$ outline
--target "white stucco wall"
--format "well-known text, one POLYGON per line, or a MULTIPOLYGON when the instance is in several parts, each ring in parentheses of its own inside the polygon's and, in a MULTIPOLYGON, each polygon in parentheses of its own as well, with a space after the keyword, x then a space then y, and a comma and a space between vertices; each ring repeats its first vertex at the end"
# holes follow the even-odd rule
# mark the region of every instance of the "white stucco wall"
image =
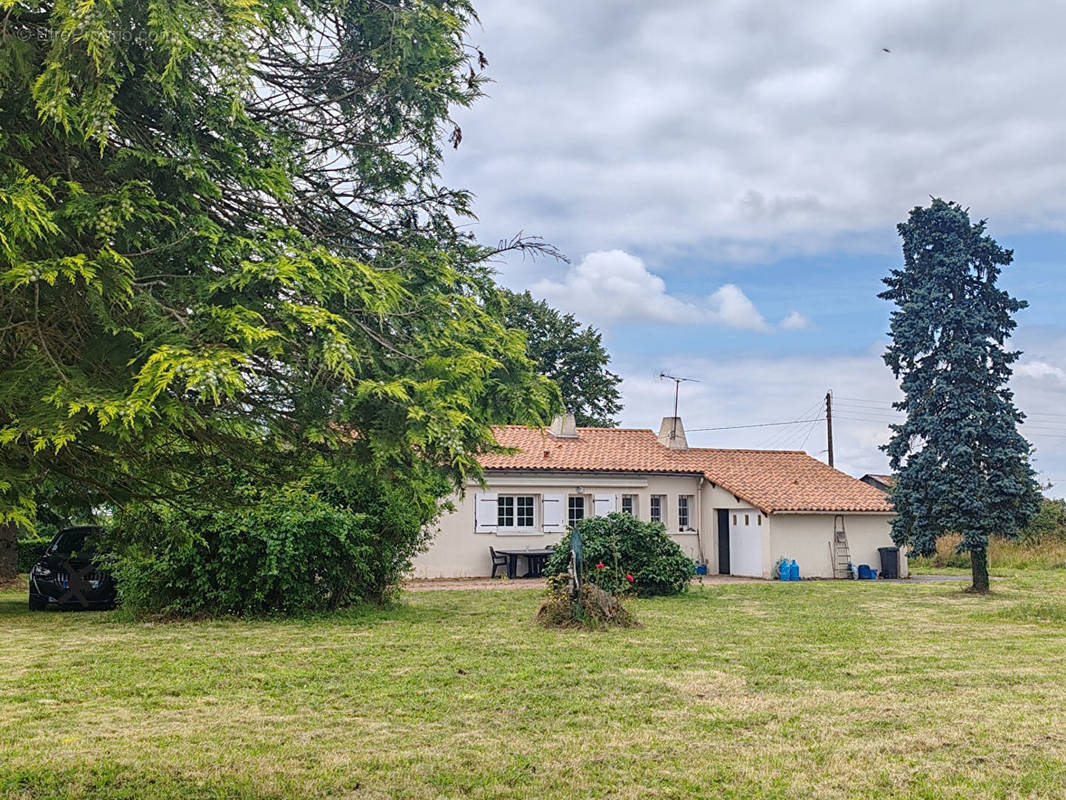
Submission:
MULTIPOLYGON (((745 533, 761 536, 762 577, 770 579, 773 566, 781 556, 798 561, 802 577, 833 577, 829 546, 833 536, 833 514, 775 514, 763 517, 763 525, 755 525, 755 516, 763 513, 726 490, 696 476, 601 473, 514 473, 488 472, 486 490, 471 484, 464 495, 452 498, 457 510, 440 519, 430 548, 414 560, 415 577, 474 577, 491 575, 490 545, 498 550, 539 549, 559 542, 563 531, 544 533, 541 500, 545 495, 564 497, 577 493, 578 486, 585 499, 586 515, 592 516, 595 496, 611 495, 615 509, 621 510, 621 494, 636 495, 636 517, 649 520, 651 495, 666 495, 665 522, 669 534, 689 557, 706 564, 709 575, 718 573, 717 509, 752 515, 752 526, 745 533), (537 524, 531 533, 503 532, 475 533, 475 501, 484 490, 499 494, 532 495, 537 499, 537 524), (692 496, 689 531, 677 530, 677 497, 682 494, 692 496)), ((877 548, 891 545, 889 530, 891 514, 857 515, 845 515, 845 525, 853 563, 881 569, 877 548)), ((901 575, 906 575, 906 559, 901 555, 901 575)))
MULTIPOLYGON (((770 578, 774 564, 781 558, 795 559, 799 567, 802 578, 833 578, 834 574, 831 548, 834 534, 834 514, 775 514, 770 517, 770 545, 768 557, 764 562, 765 577, 770 578)), ((844 514, 844 523, 852 564, 866 564, 880 572, 881 568, 878 548, 893 546, 890 536, 891 514, 844 514)), ((907 559, 901 551, 900 556, 900 577, 907 576, 907 559)))
MULTIPOLYGON (((709 574, 719 574, 718 533, 718 509, 724 509, 730 512, 730 521, 732 512, 755 514, 761 513, 750 504, 740 499, 728 491, 704 480, 701 495, 701 510, 703 522, 701 529, 705 560, 709 574)), ((763 551, 769 547, 769 529, 764 520, 763 531, 763 551)))
POLYGON ((666 495, 664 523, 670 536, 692 559, 699 560, 701 542, 706 543, 699 533, 705 515, 701 506, 700 477, 690 475, 619 474, 583 472, 525 474, 490 471, 486 476, 486 490, 471 484, 464 495, 452 498, 457 510, 440 519, 430 548, 414 560, 415 577, 475 577, 491 575, 490 546, 498 550, 538 549, 555 544, 562 538, 563 532, 543 532, 543 497, 577 495, 579 486, 585 499, 586 516, 592 516, 596 496, 612 495, 614 509, 621 510, 621 495, 626 494, 636 495, 636 516, 643 520, 650 520, 650 500, 652 495, 666 495), (475 533, 475 503, 484 492, 512 495, 534 495, 537 512, 536 527, 529 533, 503 532, 475 533), (678 495, 690 495, 690 530, 678 530, 678 495))

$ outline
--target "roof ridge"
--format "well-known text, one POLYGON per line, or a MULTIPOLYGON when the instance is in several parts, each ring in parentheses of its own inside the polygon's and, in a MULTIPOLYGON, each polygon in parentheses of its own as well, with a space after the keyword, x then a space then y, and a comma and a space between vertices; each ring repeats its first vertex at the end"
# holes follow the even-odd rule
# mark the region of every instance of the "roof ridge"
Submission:
POLYGON ((679 453, 692 452, 713 452, 736 453, 764 453, 805 455, 812 458, 806 451, 800 450, 785 450, 754 448, 689 448, 685 451, 675 451, 679 453))
POLYGON ((616 427, 612 428, 589 426, 577 426, 577 430, 593 431, 616 432, 646 432, 655 433, 649 428, 630 428, 616 427))
POLYGON ((572 438, 552 436, 549 429, 525 425, 494 426, 499 443, 506 452, 479 455, 482 466, 488 469, 512 469, 555 472, 581 471, 646 474, 702 475, 715 484, 768 513, 781 509, 891 512, 891 504, 881 492, 802 450, 742 448, 692 448, 688 450, 673 450, 662 444, 653 430, 646 428, 614 428, 583 426, 578 429, 581 436, 572 438))
MULTIPOLYGON (((576 430, 593 431, 616 432, 642 432, 655 434, 653 430, 649 428, 626 428, 618 427, 612 428, 588 426, 578 426, 576 430)), ((549 426, 538 427, 529 425, 515 424, 495 424, 490 427, 502 428, 519 429, 533 431, 550 431, 549 426)))

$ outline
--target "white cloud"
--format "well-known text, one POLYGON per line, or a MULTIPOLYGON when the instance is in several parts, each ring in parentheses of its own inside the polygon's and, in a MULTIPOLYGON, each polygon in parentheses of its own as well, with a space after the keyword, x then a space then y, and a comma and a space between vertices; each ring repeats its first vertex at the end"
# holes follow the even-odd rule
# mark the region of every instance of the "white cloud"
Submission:
POLYGON ((1040 380, 1050 378, 1066 384, 1066 370, 1039 360, 1035 360, 1017 364, 1014 371, 1015 375, 1040 380))
POLYGON ((571 266, 560 282, 544 280, 531 286, 531 292, 545 297, 556 306, 576 313, 584 319, 603 321, 618 319, 659 321, 679 324, 696 322, 700 315, 699 308, 668 295, 663 278, 648 271, 642 260, 621 250, 590 252, 578 264, 571 266))
POLYGON ((706 318, 727 327, 766 332, 770 327, 751 301, 738 287, 732 284, 726 284, 719 288, 709 296, 709 310, 706 314, 706 318))
POLYGON ((808 317, 795 310, 791 310, 780 323, 780 327, 787 330, 802 330, 812 327, 812 322, 808 317))
MULTIPOLYGON (((591 252, 570 268, 560 280, 541 280, 530 287, 534 294, 547 298, 553 305, 576 314, 583 319, 600 324, 616 321, 648 321, 682 325, 687 324, 715 324, 734 329, 767 332, 773 330, 756 307, 740 288, 733 284, 722 285, 700 302, 681 299, 670 294, 663 278, 649 271, 641 259, 621 250, 591 252)), ((794 330, 806 326, 806 318, 796 312, 791 312, 782 323, 783 328, 794 330)))
POLYGON ((931 194, 958 199, 992 221, 994 234, 1040 226, 1066 229, 1066 161, 1059 156, 1066 134, 1066 104, 1048 101, 1060 94, 1066 52, 1060 42, 1066 6, 1047 2, 971 3, 961 15, 956 4, 913 0, 876 4, 855 0, 723 3, 677 0, 586 3, 552 0, 518 6, 505 0, 479 0, 480 27, 471 34, 490 58, 491 96, 456 114, 464 130, 463 146, 447 159, 448 181, 476 192, 482 240, 494 241, 520 230, 532 231, 574 253, 617 247, 697 247, 720 258, 772 258, 774 254, 820 251, 842 242, 895 249, 895 224, 931 194))
MULTIPOLYGON (((836 467, 855 476, 888 471, 888 459, 878 448, 890 438, 889 424, 902 418, 890 405, 902 396, 879 354, 884 345, 879 341, 858 355, 754 357, 726 356, 710 359, 664 355, 637 363, 620 359, 615 369, 625 378, 621 386, 625 405, 620 421, 627 427, 657 428, 661 418, 672 411, 673 383, 656 379, 659 370, 696 379, 700 382, 682 384, 679 407, 692 446, 717 447, 803 449, 816 458, 825 459, 824 395, 831 388, 834 395, 834 434, 836 467), (694 430, 797 420, 818 420, 795 425, 704 431, 694 430)), ((1066 353, 1066 338, 1027 334, 1011 342, 1027 351, 1042 352, 1040 359, 1018 365, 1012 385, 1017 406, 1028 416, 1020 431, 1035 447, 1034 464, 1042 483, 1052 482, 1051 496, 1066 497, 1066 390, 1066 356, 1056 357, 1048 353, 1066 353)))
MULTIPOLYGON (((826 459, 826 425, 824 421, 824 399, 827 389, 842 397, 859 398, 881 404, 867 412, 844 413, 843 404, 834 411, 835 466, 852 475, 887 471, 887 457, 877 448, 889 439, 888 421, 898 416, 889 406, 900 394, 890 372, 876 356, 863 354, 854 356, 726 357, 709 359, 668 357, 653 362, 669 373, 695 378, 700 382, 682 384, 679 408, 692 446, 740 448, 801 449, 822 460, 826 459), (792 421, 807 420, 798 424, 716 430, 696 430, 792 421)), ((658 380, 644 364, 619 363, 625 407, 621 421, 624 426, 657 429, 661 418, 672 412, 673 382, 658 380)))

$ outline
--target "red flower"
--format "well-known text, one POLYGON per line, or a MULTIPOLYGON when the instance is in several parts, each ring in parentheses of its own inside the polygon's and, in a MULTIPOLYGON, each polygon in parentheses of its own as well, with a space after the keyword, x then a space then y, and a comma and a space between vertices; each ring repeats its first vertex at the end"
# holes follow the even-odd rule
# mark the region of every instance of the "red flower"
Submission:
POLYGON ((627 573, 626 576, 627 581, 631 583, 635 580, 632 574, 627 573))
POLYGON ((597 569, 604 569, 605 565, 601 562, 598 562, 596 566, 597 569))

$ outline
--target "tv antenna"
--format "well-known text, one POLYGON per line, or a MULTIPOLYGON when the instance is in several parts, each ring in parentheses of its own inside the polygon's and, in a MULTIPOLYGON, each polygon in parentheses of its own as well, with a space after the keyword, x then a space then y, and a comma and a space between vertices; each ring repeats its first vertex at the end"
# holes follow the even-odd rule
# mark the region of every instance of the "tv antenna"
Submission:
POLYGON ((678 377, 667 374, 661 371, 658 377, 661 380, 671 380, 675 382, 675 388, 674 411, 672 419, 672 425, 670 437, 671 440, 676 439, 676 434, 678 414, 679 387, 681 382, 699 382, 698 379, 694 379, 685 377, 678 377))

